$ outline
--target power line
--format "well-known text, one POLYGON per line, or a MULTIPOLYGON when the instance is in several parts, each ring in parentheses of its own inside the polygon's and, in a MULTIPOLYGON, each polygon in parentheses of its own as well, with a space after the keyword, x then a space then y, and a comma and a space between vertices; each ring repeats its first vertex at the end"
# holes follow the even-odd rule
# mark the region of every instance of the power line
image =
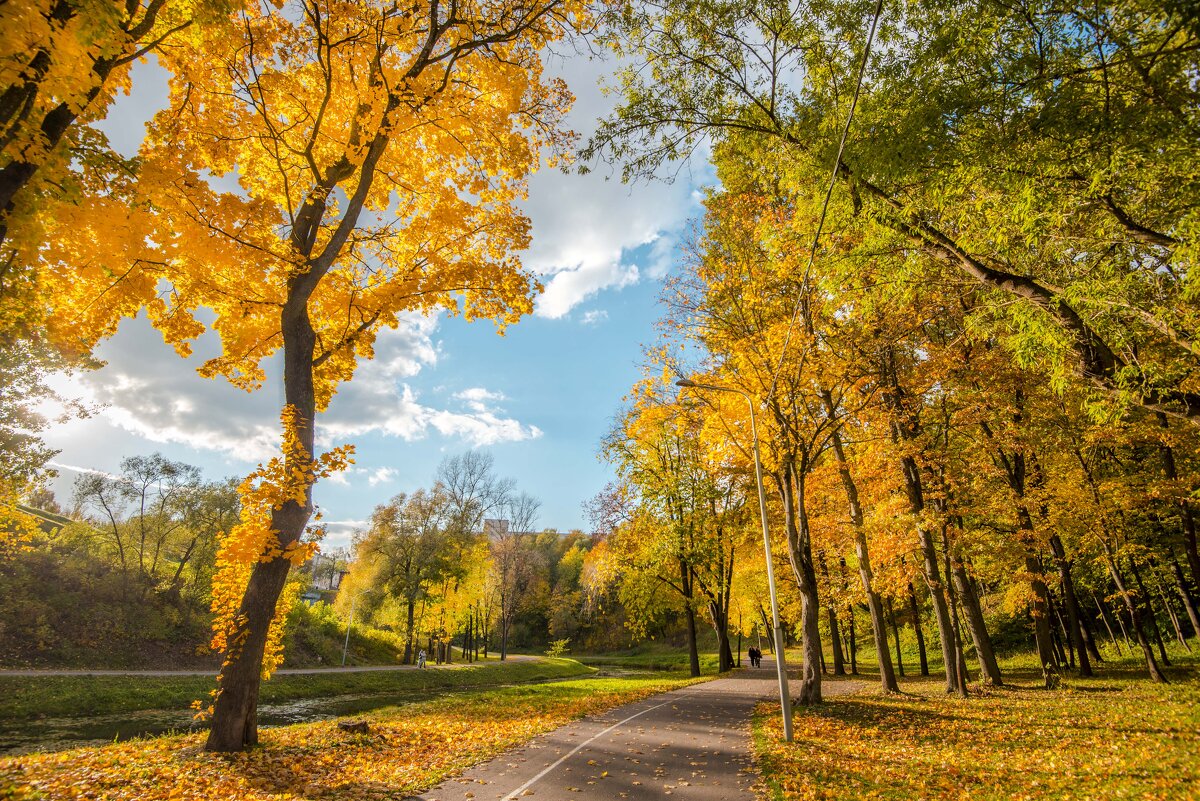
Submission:
POLYGON ((778 362, 773 372, 771 384, 766 400, 768 404, 773 397, 777 386, 778 378, 786 356, 796 321, 799 315, 805 291, 815 259, 815 254, 826 217, 828 207, 841 163, 842 156, 856 108, 867 63, 869 58, 878 21, 882 10, 883 0, 877 0, 867 40, 860 63, 849 112, 844 126, 825 195, 809 255, 778 362))

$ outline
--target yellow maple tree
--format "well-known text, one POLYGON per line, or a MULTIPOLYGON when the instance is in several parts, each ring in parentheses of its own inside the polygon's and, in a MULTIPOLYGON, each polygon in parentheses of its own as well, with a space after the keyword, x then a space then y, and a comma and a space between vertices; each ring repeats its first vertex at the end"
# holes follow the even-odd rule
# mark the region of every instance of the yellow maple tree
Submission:
POLYGON ((215 583, 216 643, 226 650, 208 748, 236 751, 257 741, 255 706, 260 677, 272 665, 272 622, 290 565, 306 553, 299 544, 312 514, 311 490, 318 477, 347 464, 348 448, 315 457, 315 419, 361 358, 371 358, 377 332, 400 324, 401 315, 446 309, 470 319, 491 318, 501 328, 529 312, 537 285, 514 254, 529 243, 529 223, 517 206, 544 150, 559 154, 572 139, 561 123, 571 98, 564 84, 542 77, 541 49, 586 21, 586 4, 566 1, 395 4, 298 0, 237 11, 230 26, 205 29, 163 47, 161 58, 172 70, 170 105, 148 126, 133 213, 115 220, 96 203, 60 217, 46 257, 58 312, 54 324, 61 340, 82 339, 81 347, 113 331, 120 317, 143 308, 165 339, 186 357, 190 341, 210 327, 220 336, 223 352, 198 370, 251 391, 265 380, 264 360, 282 352, 285 397, 282 456, 254 473, 243 487, 244 521, 226 538, 215 583))

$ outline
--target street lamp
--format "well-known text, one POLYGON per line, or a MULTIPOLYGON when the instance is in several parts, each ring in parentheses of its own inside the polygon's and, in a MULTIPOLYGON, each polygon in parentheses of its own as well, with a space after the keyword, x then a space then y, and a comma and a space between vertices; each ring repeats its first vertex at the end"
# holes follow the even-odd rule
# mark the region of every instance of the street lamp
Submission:
POLYGON ((749 406, 756 478, 770 599, 774 630, 777 672, 783 719, 785 741, 791 742, 793 738, 792 713, 785 660, 783 639, 778 609, 770 541, 768 530, 768 522, 754 403, 749 394, 739 389, 699 383, 686 379, 675 382, 680 387, 739 394, 745 398, 749 406))
POLYGON ((355 605, 358 597, 372 592, 375 588, 367 588, 351 595, 351 603, 346 633, 341 661, 341 666, 345 666, 353 621, 355 605))

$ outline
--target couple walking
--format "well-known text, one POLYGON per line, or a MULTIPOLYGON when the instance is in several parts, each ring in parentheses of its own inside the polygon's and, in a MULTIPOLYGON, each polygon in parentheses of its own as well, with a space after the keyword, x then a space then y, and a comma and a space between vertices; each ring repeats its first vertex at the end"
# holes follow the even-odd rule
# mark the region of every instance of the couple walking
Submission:
POLYGON ((761 666, 762 652, 758 647, 752 646, 747 651, 751 664, 751 666, 756 668, 761 666))

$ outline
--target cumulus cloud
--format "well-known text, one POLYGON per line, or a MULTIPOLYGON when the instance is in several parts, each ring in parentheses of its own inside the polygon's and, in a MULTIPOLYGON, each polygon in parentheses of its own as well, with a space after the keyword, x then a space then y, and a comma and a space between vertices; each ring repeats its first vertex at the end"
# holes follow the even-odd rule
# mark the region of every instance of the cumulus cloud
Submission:
POLYGON ((481 412, 488 411, 491 406, 490 402, 506 400, 504 393, 493 392, 481 387, 475 387, 455 393, 455 397, 466 402, 467 406, 474 411, 481 412))
MULTIPOLYGON (((524 258, 526 265, 542 276, 546 289, 537 301, 536 314, 549 318, 561 318, 589 297, 607 289, 622 289, 643 280, 662 278, 673 259, 679 232, 690 218, 698 214, 700 196, 695 187, 714 182, 702 152, 682 168, 668 167, 678 180, 625 185, 615 177, 616 169, 601 165, 586 175, 546 169, 532 178, 526 210, 533 222, 533 245, 524 258), (644 246, 652 248, 649 264, 632 264, 630 252, 644 246)), ((596 121, 611 109, 615 99, 602 94, 598 81, 612 70, 612 64, 604 60, 569 59, 556 70, 576 94, 576 102, 567 122, 585 138, 595 129, 596 121)))
MULTIPOLYGON (((215 452, 248 464, 263 461, 278 453, 279 433, 278 414, 283 402, 278 358, 265 364, 268 376, 263 388, 249 394, 222 381, 200 378, 194 371, 201 361, 219 352, 220 342, 209 333, 195 342, 195 358, 184 361, 162 343, 143 318, 125 322, 117 336, 102 345, 97 354, 108 363, 103 369, 71 378, 68 392, 101 409, 97 416, 109 424, 154 443, 183 445, 202 451, 215 452)), ((436 317, 405 317, 397 330, 384 330, 377 339, 375 360, 360 364, 353 381, 343 385, 318 423, 317 440, 323 448, 370 433, 412 441, 436 434, 461 438, 473 446, 540 437, 541 430, 501 414, 495 405, 503 396, 478 387, 455 396, 450 409, 424 403, 406 381, 437 362, 436 317)), ((389 481, 395 474, 385 467, 366 476, 372 486, 389 481)), ((345 485, 347 475, 331 480, 345 485)))
POLYGON ((392 482, 399 474, 396 469, 389 467, 380 467, 368 472, 368 485, 373 487, 380 484, 392 482))

